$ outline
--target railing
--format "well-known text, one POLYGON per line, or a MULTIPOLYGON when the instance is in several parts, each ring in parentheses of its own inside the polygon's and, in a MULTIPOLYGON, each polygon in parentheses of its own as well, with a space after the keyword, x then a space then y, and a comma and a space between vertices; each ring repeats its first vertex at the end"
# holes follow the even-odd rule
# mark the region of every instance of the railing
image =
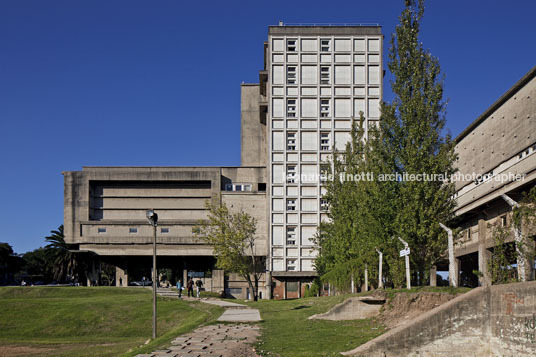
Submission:
POLYGON ((360 27, 381 26, 380 25, 379 23, 285 23, 281 22, 277 25, 280 26, 308 26, 312 27, 317 26, 335 27, 336 26, 351 27, 355 26, 360 27))

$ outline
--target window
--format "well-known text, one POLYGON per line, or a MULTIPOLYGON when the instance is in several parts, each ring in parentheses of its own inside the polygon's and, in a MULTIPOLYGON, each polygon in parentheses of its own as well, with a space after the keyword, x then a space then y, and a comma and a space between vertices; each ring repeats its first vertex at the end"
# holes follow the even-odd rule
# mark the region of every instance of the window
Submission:
POLYGON ((328 165, 321 165, 320 168, 320 172, 321 176, 320 178, 321 182, 326 182, 331 172, 331 167, 328 165))
POLYGON ((252 191, 252 185, 250 184, 229 184, 229 183, 225 185, 225 191, 233 191, 237 192, 248 191, 248 192, 252 191))
POLYGON ((296 149, 296 133, 294 132, 291 132, 287 133, 287 150, 290 151, 295 151, 296 149))
POLYGON ((295 40, 287 40, 287 52, 296 52, 296 45, 297 41, 295 40))
POLYGON ((129 229, 129 233, 132 234, 138 233, 138 229, 133 227, 132 227, 130 228, 129 229))
POLYGON ((329 66, 321 66, 320 69, 320 83, 323 84, 330 84, 331 82, 330 78, 331 76, 331 67, 329 66))
POLYGON ((287 259, 287 271, 295 271, 296 267, 296 259, 287 259))
POLYGON ((295 211, 296 209, 296 199, 287 199, 287 211, 295 211))
POLYGON ((296 169, 296 165, 288 165, 287 168, 287 183, 296 183, 296 178, 297 174, 296 169))
POLYGON ((299 286, 297 281, 287 281, 286 284, 286 291, 289 292, 298 292, 298 288, 299 286))
POLYGON ((296 117, 296 99, 287 99, 287 117, 296 117))
POLYGON ((107 231, 107 229, 105 228, 100 228, 99 226, 98 231, 98 233, 103 234, 101 233, 106 233, 107 231))
POLYGON ((501 225, 502 227, 506 227, 507 223, 507 219, 506 215, 504 215, 500 217, 501 219, 501 225))
POLYGON ((296 227, 287 227, 287 245, 296 245, 296 227))
POLYGON ((296 66, 287 66, 287 84, 296 84, 296 77, 297 79, 296 72, 296 66))
POLYGON ((321 52, 330 52, 331 48, 331 40, 327 39, 322 39, 321 42, 321 52))
POLYGON ((258 183, 258 191, 261 192, 266 192, 266 183, 258 183))
POLYGON ((329 117, 330 115, 330 100, 328 99, 321 99, 320 102, 320 116, 323 117, 329 117))
POLYGON ((471 240, 471 228, 470 228, 468 229, 467 230, 467 240, 471 240))
POLYGON ((322 198, 320 200, 320 210, 323 211, 328 211, 329 206, 328 205, 328 201, 326 199, 322 198))
POLYGON ((328 132, 322 132, 320 135, 320 142, 321 140, 320 147, 321 151, 329 151, 330 149, 330 133, 328 132))
POLYGON ((165 234, 169 233, 169 228, 161 228, 161 233, 165 234))

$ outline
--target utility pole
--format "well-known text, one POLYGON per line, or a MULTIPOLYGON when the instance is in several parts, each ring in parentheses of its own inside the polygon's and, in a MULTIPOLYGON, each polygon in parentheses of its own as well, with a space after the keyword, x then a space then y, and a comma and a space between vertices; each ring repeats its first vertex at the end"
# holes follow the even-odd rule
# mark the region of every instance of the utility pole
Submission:
POLYGON ((411 289, 410 274, 410 264, 409 257, 410 251, 408 243, 401 238, 399 236, 398 238, 404 245, 404 250, 400 252, 400 256, 404 256, 405 258, 406 277, 406 281, 407 289, 409 290, 411 289))
POLYGON ((379 255, 379 270, 378 283, 378 287, 379 289, 383 288, 383 284, 382 269, 383 253, 377 249, 376 250, 379 255))
POLYGON ((449 266, 449 281, 451 286, 456 287, 458 286, 458 277, 456 273, 455 262, 454 252, 453 239, 453 235, 452 230, 443 224, 439 223, 442 229, 446 231, 448 236, 448 244, 449 266))
POLYGON ((369 265, 365 264, 365 291, 368 291, 369 290, 368 285, 368 266, 369 265))
POLYGON ((153 270, 152 279, 153 301, 153 321, 152 338, 155 339, 156 337, 157 325, 156 292, 157 269, 156 268, 156 251, 157 247, 156 243, 157 229, 158 215, 152 210, 146 210, 146 216, 150 223, 153 227, 153 270))

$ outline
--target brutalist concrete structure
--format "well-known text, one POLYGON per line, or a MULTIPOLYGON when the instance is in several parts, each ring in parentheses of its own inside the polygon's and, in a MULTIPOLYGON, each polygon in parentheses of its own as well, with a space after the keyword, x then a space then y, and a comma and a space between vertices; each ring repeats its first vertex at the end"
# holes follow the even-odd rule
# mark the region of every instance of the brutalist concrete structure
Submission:
POLYGON ((67 243, 78 245, 80 251, 98 255, 100 259, 117 266, 116 285, 122 285, 149 275, 152 237, 152 229, 145 220, 145 211, 152 208, 159 214, 158 241, 158 266, 185 272, 213 272, 204 284, 216 292, 225 289, 228 294, 243 298, 248 295, 247 283, 233 274, 226 274, 214 268, 215 259, 211 248, 195 240, 191 228, 207 215, 204 205, 206 200, 223 201, 232 209, 244 209, 258 220, 256 253, 266 259, 266 273, 263 277, 263 297, 290 298, 302 296, 306 285, 315 277, 314 260, 316 253, 312 239, 321 220, 326 218, 327 205, 320 199, 324 191, 320 178, 333 150, 342 150, 350 137, 351 119, 364 112, 367 128, 379 122, 379 105, 383 93, 382 41, 381 26, 317 26, 280 24, 269 28, 268 41, 264 43, 264 65, 259 72, 259 83, 241 85, 241 167, 85 167, 80 171, 64 172, 65 186, 64 224, 67 243), (301 180, 302 175, 318 175, 311 181, 301 180))
MULTIPOLYGON (((456 164, 459 170, 456 186, 457 206, 453 225, 461 231, 455 243, 455 254, 462 285, 490 285, 488 262, 495 243, 492 236, 493 226, 505 226, 512 218, 512 207, 501 195, 505 194, 516 202, 522 198, 522 194, 536 185, 536 67, 534 67, 472 123, 456 138, 456 151, 459 156, 456 164), (472 270, 478 270, 483 274, 478 280, 472 270)), ((526 239, 527 248, 534 248, 534 233, 523 227, 522 234, 526 239)), ((527 280, 533 279, 534 271, 534 261, 527 263, 527 280)), ((505 242, 513 244, 514 239, 514 231, 505 242)))
POLYGON ((274 282, 273 298, 297 298, 302 296, 306 287, 316 275, 314 261, 316 254, 314 239, 319 223, 327 218, 327 203, 321 198, 325 192, 322 177, 328 170, 333 150, 343 151, 350 138, 352 118, 359 118, 361 111, 365 118, 365 130, 378 124, 383 90, 383 68, 382 57, 383 39, 380 26, 292 26, 280 24, 269 28, 268 41, 265 46, 265 72, 261 72, 261 113, 267 112, 267 158, 269 178, 269 189, 267 194, 269 201, 268 231, 269 247, 267 263, 274 282))

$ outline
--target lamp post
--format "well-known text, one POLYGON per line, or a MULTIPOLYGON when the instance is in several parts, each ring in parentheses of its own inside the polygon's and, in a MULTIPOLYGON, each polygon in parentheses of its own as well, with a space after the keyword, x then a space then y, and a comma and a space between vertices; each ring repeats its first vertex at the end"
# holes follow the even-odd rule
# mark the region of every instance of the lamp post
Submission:
POLYGON ((456 273, 455 264, 454 248, 453 241, 453 234, 452 230, 443 224, 439 223, 440 227, 445 231, 447 232, 448 238, 448 244, 449 266, 449 280, 450 286, 457 287, 458 285, 458 277, 456 273))
POLYGON ((155 339, 156 337, 157 320, 156 317, 156 281, 157 277, 156 264, 156 232, 158 219, 158 215, 152 210, 146 210, 146 216, 149 222, 153 227, 153 270, 152 279, 153 301, 153 321, 152 338, 155 339))
POLYGON ((383 254, 380 250, 376 249, 376 250, 379 255, 379 271, 378 284, 378 288, 383 288, 383 284, 382 269, 383 254))
POLYGON ((404 245, 404 249, 405 250, 401 251, 400 257, 404 256, 405 258, 406 276, 406 280, 407 290, 411 289, 410 272, 410 267, 409 254, 410 252, 408 243, 401 238, 399 236, 398 238, 404 245))

